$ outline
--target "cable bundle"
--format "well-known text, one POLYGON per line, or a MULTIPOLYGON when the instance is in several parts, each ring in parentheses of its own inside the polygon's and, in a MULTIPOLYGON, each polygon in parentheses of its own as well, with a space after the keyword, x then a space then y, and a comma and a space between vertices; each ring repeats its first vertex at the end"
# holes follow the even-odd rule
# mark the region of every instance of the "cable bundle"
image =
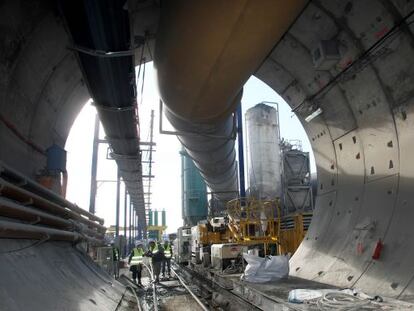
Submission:
POLYGON ((324 294, 317 302, 317 306, 322 310, 341 310, 345 311, 364 310, 377 310, 377 306, 372 305, 370 300, 361 298, 361 297, 339 292, 331 292, 324 294))

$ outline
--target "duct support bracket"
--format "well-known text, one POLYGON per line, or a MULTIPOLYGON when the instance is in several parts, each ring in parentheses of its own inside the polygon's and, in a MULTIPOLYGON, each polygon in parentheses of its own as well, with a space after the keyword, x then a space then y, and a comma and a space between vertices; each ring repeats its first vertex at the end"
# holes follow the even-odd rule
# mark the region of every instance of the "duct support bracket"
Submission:
POLYGON ((98 57, 108 58, 123 57, 130 57, 134 55, 135 51, 135 49, 140 47, 142 45, 138 46, 137 46, 132 49, 123 51, 106 51, 90 49, 85 47, 74 45, 66 47, 68 50, 75 51, 79 53, 83 53, 91 56, 98 57))

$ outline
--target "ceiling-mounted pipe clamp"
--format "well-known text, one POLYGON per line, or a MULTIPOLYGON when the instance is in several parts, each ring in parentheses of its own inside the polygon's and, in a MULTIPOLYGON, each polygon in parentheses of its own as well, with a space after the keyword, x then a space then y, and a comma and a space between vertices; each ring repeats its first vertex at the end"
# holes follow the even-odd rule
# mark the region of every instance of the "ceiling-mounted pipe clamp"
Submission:
POLYGON ((115 160, 140 160, 140 156, 138 155, 126 155, 113 152, 110 152, 110 156, 115 160))
POLYGON ((68 46, 67 49, 73 51, 74 51, 96 57, 109 58, 126 57, 130 57, 134 55, 135 51, 135 49, 139 47, 139 46, 134 47, 133 49, 122 51, 108 51, 96 50, 80 46, 74 45, 72 46, 68 46))
POLYGON ((236 116, 233 112, 233 127, 230 136, 212 135, 198 132, 182 131, 171 131, 163 130, 163 121, 162 121, 164 113, 163 112, 163 108, 164 104, 161 98, 159 102, 160 104, 159 125, 159 130, 161 134, 179 136, 200 137, 200 136, 210 138, 227 140, 235 140, 237 136, 237 123, 236 116))
POLYGON ((136 183, 140 182, 140 179, 127 179, 123 178, 123 181, 126 182, 136 183))
POLYGON ((98 109, 100 109, 111 112, 123 112, 135 110, 137 108, 133 105, 124 107, 109 107, 101 105, 100 105, 93 103, 94 106, 98 109))

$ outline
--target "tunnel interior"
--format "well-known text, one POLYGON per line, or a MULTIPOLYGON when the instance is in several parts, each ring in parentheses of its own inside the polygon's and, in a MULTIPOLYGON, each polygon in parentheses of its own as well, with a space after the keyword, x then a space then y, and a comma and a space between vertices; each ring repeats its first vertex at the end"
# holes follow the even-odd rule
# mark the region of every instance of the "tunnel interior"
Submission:
MULTIPOLYGON (((309 137, 316 160, 318 183, 315 210, 312 223, 302 244, 290 261, 291 275, 343 287, 358 287, 370 292, 412 301, 414 291, 413 242, 414 198, 412 192, 414 173, 412 162, 414 131, 414 55, 413 18, 414 2, 398 0, 372 1, 314 1, 310 2, 254 74, 283 97, 299 117, 309 137), (315 49, 326 42, 333 43, 337 51, 332 59, 319 63, 315 49), (379 258, 373 258, 373 252, 380 242, 384 246, 379 258), (321 113, 310 120, 304 120, 319 109, 321 113)), ((7 1, 0 3, 0 34, 2 39, 0 47, 0 160, 33 178, 45 164, 45 149, 53 143, 63 146, 73 122, 89 95, 75 54, 67 48, 71 43, 65 24, 54 1, 7 1)), ((1 240, 1 244, 17 242, 1 240)))
POLYGON ((412 104, 413 54, 412 27, 409 19, 403 20, 413 9, 412 4, 400 2, 389 3, 369 2, 314 2, 309 5, 281 41, 276 46, 255 75, 279 93, 297 113, 311 141, 317 168, 318 182, 315 213, 309 230, 302 244, 291 260, 291 274, 304 278, 346 287, 368 288, 372 291, 403 298, 411 296, 413 272, 408 263, 411 259, 410 238, 412 234, 409 222, 412 216, 412 198, 410 191, 412 176, 412 166, 409 159, 412 152, 412 104), (316 69, 312 53, 321 40, 336 40, 341 57, 329 71, 316 69), (378 241, 385 245, 379 261, 371 258, 378 241), (324 112, 310 121, 304 120, 319 108, 324 112))

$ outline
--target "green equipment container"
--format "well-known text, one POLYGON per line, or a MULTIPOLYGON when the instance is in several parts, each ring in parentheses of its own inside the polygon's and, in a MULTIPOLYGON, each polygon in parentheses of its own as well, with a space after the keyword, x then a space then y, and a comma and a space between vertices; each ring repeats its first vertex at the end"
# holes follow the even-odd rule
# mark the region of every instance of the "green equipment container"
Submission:
POLYGON ((158 211, 153 211, 154 215, 153 214, 154 226, 158 226, 158 211))
POLYGON ((198 221, 202 220, 207 218, 208 211, 207 192, 207 188, 203 179, 193 161, 189 156, 185 150, 180 151, 181 156, 182 180, 182 215, 185 225, 189 225, 191 226, 196 225, 198 221))
POLYGON ((152 210, 149 210, 148 214, 149 218, 148 225, 151 226, 153 225, 153 217, 152 210))

